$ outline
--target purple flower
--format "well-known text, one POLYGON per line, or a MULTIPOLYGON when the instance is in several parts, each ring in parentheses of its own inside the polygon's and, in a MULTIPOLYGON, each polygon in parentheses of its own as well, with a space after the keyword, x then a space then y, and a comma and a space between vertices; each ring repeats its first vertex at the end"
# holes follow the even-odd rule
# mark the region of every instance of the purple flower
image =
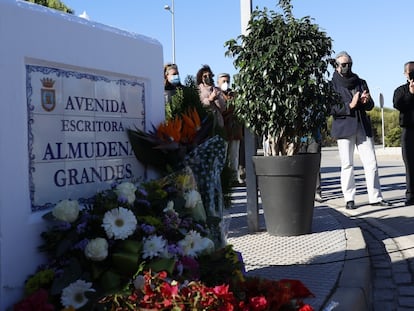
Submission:
POLYGON ((87 227, 87 223, 85 222, 81 222, 83 223, 78 224, 76 230, 78 234, 80 234, 86 231, 87 227))
POLYGON ((149 235, 154 233, 155 231, 155 227, 151 225, 146 224, 142 224, 141 227, 141 228, 144 232, 144 233, 149 235))
POLYGON ((89 240, 85 238, 85 239, 80 240, 79 242, 73 245, 73 249, 77 249, 84 250, 87 245, 89 241, 89 240))
POLYGON ((148 196, 148 192, 144 189, 142 188, 138 188, 137 190, 138 194, 142 195, 142 196, 146 197, 148 196))
POLYGON ((167 227, 169 229, 177 229, 181 224, 181 220, 177 214, 176 213, 172 213, 168 212, 164 214, 164 217, 163 222, 166 228, 167 227))
POLYGON ((168 245, 167 246, 167 250, 169 254, 174 255, 182 255, 183 253, 182 248, 176 244, 170 244, 168 245))
POLYGON ((122 204, 123 203, 128 203, 128 198, 125 196, 121 194, 121 195, 118 196, 118 202, 122 204))

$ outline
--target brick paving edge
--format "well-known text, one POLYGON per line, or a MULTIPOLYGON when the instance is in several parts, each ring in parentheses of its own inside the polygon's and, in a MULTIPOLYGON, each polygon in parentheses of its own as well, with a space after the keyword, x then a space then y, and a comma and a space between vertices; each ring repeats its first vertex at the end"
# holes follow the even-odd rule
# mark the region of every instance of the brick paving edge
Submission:
POLYGON ((328 210, 342 225, 345 231, 346 243, 346 251, 344 264, 338 280, 337 285, 326 302, 336 302, 339 304, 332 310, 337 311, 372 311, 371 265, 369 260, 367 247, 361 229, 354 224, 347 216, 337 211, 333 207, 328 210))

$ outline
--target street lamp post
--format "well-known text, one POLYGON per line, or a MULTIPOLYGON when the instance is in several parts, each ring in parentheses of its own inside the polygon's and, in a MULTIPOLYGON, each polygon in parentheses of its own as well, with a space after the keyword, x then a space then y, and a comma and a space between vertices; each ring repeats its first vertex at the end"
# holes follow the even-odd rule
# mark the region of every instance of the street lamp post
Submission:
POLYGON ((382 140, 383 150, 385 147, 385 135, 384 130, 385 132, 384 119, 384 98, 382 93, 379 94, 379 99, 381 110, 382 129, 382 140))
POLYGON ((175 55, 175 13, 174 4, 174 0, 171 0, 171 8, 169 5, 165 5, 164 8, 166 10, 170 12, 172 17, 172 60, 174 64, 176 64, 175 55))

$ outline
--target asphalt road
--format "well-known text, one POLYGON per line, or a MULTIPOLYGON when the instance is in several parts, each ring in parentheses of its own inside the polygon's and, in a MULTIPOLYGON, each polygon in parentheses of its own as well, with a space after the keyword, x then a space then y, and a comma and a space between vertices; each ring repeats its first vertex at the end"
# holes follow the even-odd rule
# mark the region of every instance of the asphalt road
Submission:
POLYGON ((386 148, 378 147, 376 152, 383 198, 393 203, 392 207, 381 207, 369 205, 365 184, 365 176, 359 156, 355 153, 355 175, 357 186, 357 194, 355 200, 357 210, 347 210, 343 207, 345 203, 340 188, 340 163, 337 148, 323 148, 321 168, 322 176, 322 185, 323 197, 327 200, 321 204, 328 205, 347 216, 361 229, 366 242, 371 265, 373 311, 404 310, 414 310, 414 206, 404 206, 405 194, 405 171, 399 148, 386 148))

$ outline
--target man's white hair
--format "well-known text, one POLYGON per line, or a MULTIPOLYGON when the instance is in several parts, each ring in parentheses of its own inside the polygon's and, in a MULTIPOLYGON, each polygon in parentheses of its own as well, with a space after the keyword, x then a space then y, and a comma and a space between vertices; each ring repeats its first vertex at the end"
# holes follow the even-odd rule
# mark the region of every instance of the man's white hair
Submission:
POLYGON ((343 51, 339 52, 336 56, 335 59, 338 60, 338 58, 346 56, 344 57, 347 57, 350 61, 351 63, 352 61, 352 59, 350 55, 345 51, 343 51))

